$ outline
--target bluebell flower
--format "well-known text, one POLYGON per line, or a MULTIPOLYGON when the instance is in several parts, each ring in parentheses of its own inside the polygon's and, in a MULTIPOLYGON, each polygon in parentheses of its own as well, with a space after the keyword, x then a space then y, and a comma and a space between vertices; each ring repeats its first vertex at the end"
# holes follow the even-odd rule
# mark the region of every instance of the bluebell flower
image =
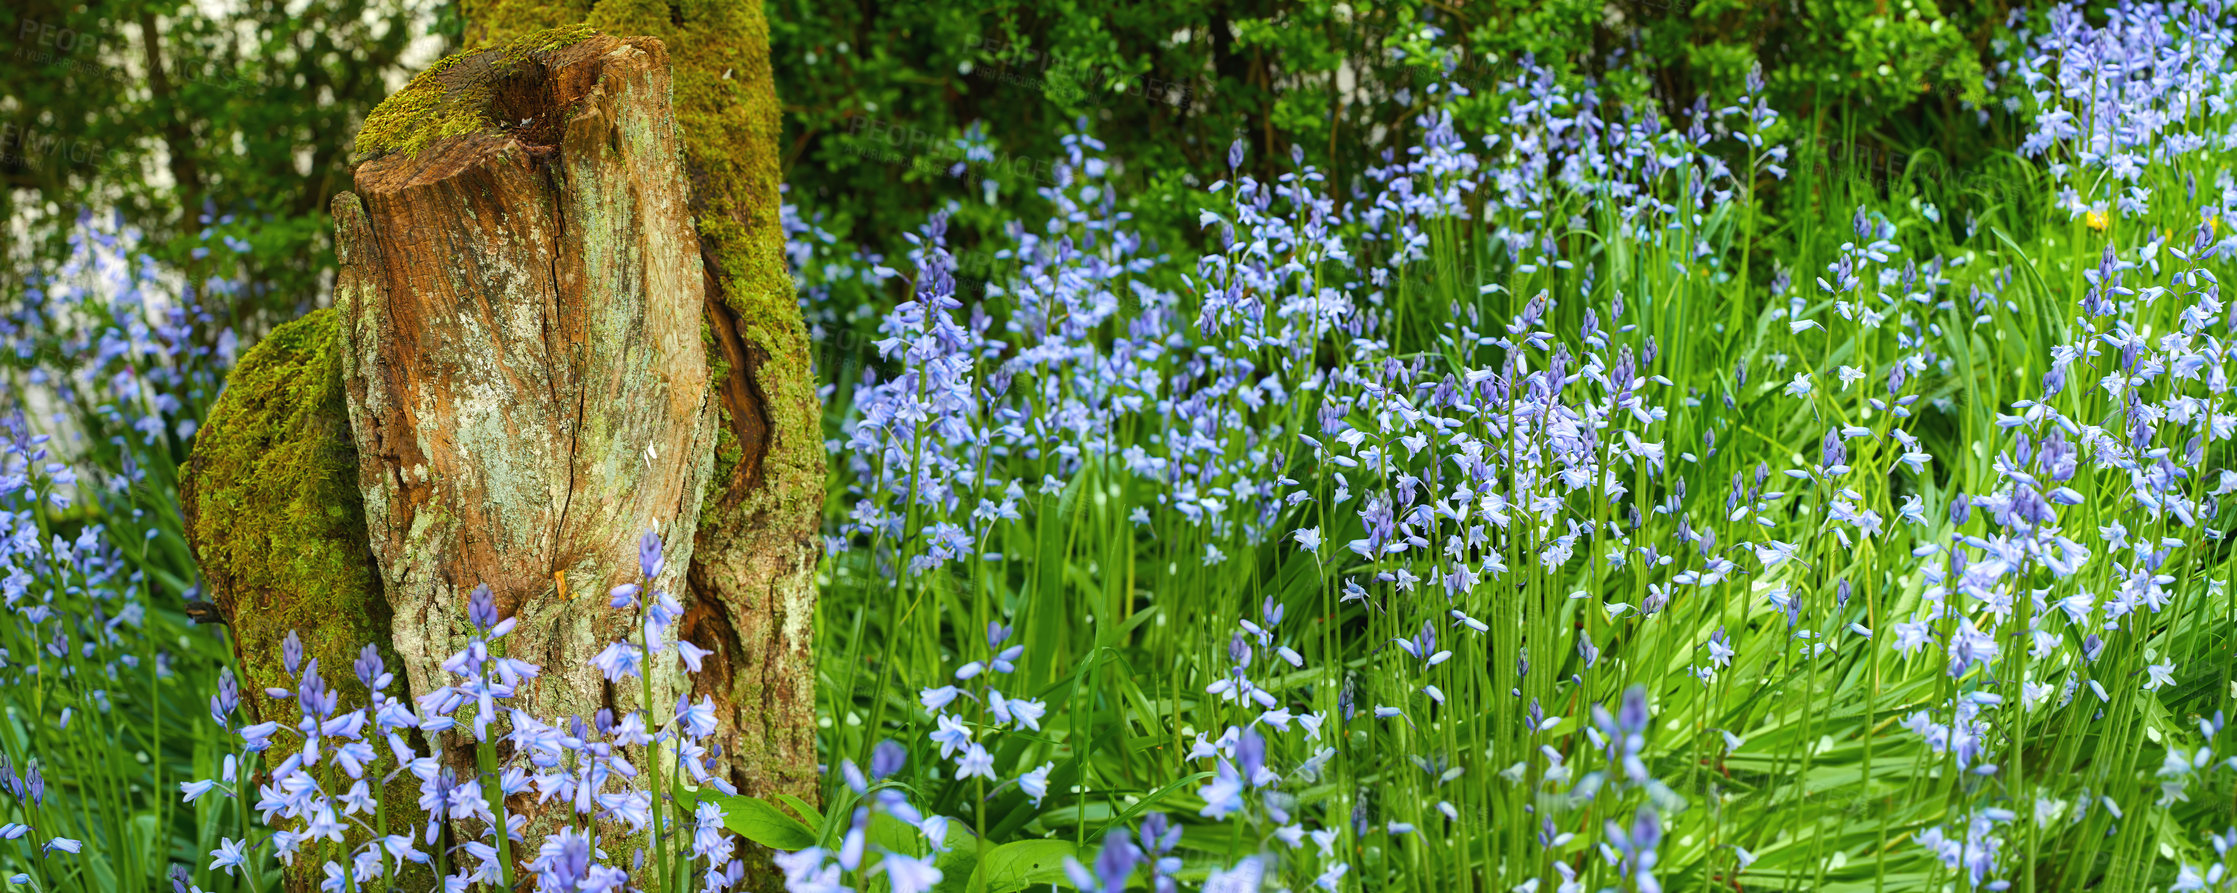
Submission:
POLYGON ((905 763, 908 751, 897 742, 890 740, 882 740, 873 750, 870 769, 871 778, 882 779, 890 777, 899 772, 905 763))
POLYGON ((1047 793, 1048 776, 1054 765, 1053 763, 1045 763, 1018 778, 1019 787, 1031 800, 1037 808, 1047 793))
POLYGON ((489 631, 500 621, 492 592, 486 583, 477 585, 470 594, 468 604, 468 620, 478 629, 485 632, 489 631))
POLYGON ((662 543, 657 531, 648 530, 640 539, 639 554, 641 576, 648 580, 659 577, 665 568, 665 563, 662 551, 662 543))
POLYGON ((640 675, 640 660, 641 650, 635 645, 625 642, 616 641, 608 644, 591 662, 608 682, 617 682, 640 675))
POLYGON ((928 712, 937 713, 954 701, 963 692, 955 686, 950 685, 923 689, 920 694, 920 703, 928 712))
POLYGON ((989 713, 1000 722, 1015 722, 1023 728, 1038 731, 1040 727, 1039 721, 1047 709, 1042 702, 1028 699, 1005 699, 999 691, 989 689, 988 696, 989 713))
POLYGON ((963 779, 976 777, 993 781, 996 777, 993 770, 993 756, 983 745, 971 741, 957 758, 957 779, 963 779))
POLYGON ((609 593, 609 604, 611 608, 628 610, 636 608, 638 595, 641 590, 639 585, 635 583, 625 583, 612 588, 609 593))
POLYGON ((949 758, 954 751, 964 748, 971 743, 971 735, 969 729, 962 724, 960 720, 946 714, 940 714, 937 718, 938 728, 928 736, 935 743, 940 745, 942 758, 949 758))
POLYGON ((1245 788, 1245 781, 1230 762, 1223 758, 1218 761, 1214 778, 1198 790, 1198 797, 1207 803, 1198 814, 1219 821, 1245 808, 1242 798, 1245 788))
POLYGON ((247 854, 244 842, 230 838, 222 838, 219 847, 209 853, 212 859, 208 867, 214 871, 224 871, 228 876, 232 876, 235 870, 246 865, 247 854))
POLYGON ((893 893, 926 893, 940 883, 944 876, 942 871, 934 865, 931 859, 915 857, 887 851, 879 863, 879 869, 889 880, 893 893))

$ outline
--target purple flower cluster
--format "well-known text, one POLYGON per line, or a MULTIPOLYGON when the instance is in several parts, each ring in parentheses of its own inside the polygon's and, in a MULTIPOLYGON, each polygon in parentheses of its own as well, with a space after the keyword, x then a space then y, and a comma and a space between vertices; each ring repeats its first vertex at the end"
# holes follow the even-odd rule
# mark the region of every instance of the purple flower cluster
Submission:
MULTIPOLYGON (((942 759, 954 758, 954 780, 998 781, 993 755, 983 740, 991 733, 1007 726, 1038 733, 1047 708, 1043 701, 1005 695, 993 685, 993 674, 1014 674, 1016 661, 1023 656, 1023 645, 1006 645, 1014 630, 998 623, 989 623, 985 638, 990 655, 986 660, 969 662, 954 670, 954 684, 926 688, 919 695, 920 704, 930 713, 935 730, 928 735, 931 743, 938 746, 942 759), (961 699, 977 706, 975 719, 951 711, 961 699)), ((1014 780, 1037 807, 1046 793, 1051 763, 1019 774, 1014 780)))
MULTIPOLYGON (((39 265, 18 284, 0 320, 0 345, 15 370, 0 387, 0 712, 17 718, 0 749, 0 850, 8 851, 7 881, 50 890, 97 867, 73 856, 89 849, 119 884, 159 883, 160 864, 114 858, 131 817, 163 813, 146 794, 174 783, 160 743, 187 730, 193 712, 169 709, 168 694, 181 680, 177 649, 193 622, 175 611, 182 598, 194 607, 193 569, 179 533, 174 497, 177 466, 238 344, 202 302, 232 293, 235 285, 218 277, 185 283, 143 251, 141 235, 116 218, 83 212, 62 232, 70 252, 54 265, 39 265), (156 753, 157 759, 112 761, 89 741, 101 741, 117 753, 156 753), (91 809, 86 791, 116 792, 112 810, 91 809)), ((202 684, 215 669, 188 649, 190 679, 202 684)))
MULTIPOLYGON (((2015 87, 2005 106, 2032 119, 2031 129, 2019 147, 2023 155, 2046 158, 2060 207, 2076 218, 2090 214, 2092 226, 2102 229, 2110 213, 2126 218, 2145 216, 2157 203, 2170 204, 2224 219, 2237 204, 2237 186, 2224 168, 2206 198, 2199 198, 2195 174, 2186 174, 2185 196, 2166 195, 2146 174, 2155 166, 2190 168, 2192 159, 2224 158, 2237 144, 2237 129, 2216 128, 2237 101, 2228 79, 2233 39, 2222 2, 2129 2, 2107 9, 2103 25, 2094 25, 2078 4, 2053 7, 2038 31, 2023 23, 2015 30, 2016 53, 2000 65, 2001 75, 2015 87)), ((2237 242, 2222 240, 2217 251, 2237 251, 2237 242)), ((2025 22, 2015 9, 2015 23, 2025 22)))
MULTIPOLYGON (((500 617, 490 588, 481 585, 468 597, 469 636, 463 648, 441 664, 453 681, 408 701, 388 694, 395 681, 375 647, 367 644, 352 669, 368 700, 348 707, 292 632, 283 647, 282 662, 297 687, 266 692, 296 702, 296 721, 265 720, 234 729, 242 745, 219 778, 182 783, 185 799, 243 793, 236 766, 283 743, 286 752, 258 785, 255 808, 270 834, 259 841, 224 840, 210 866, 230 873, 265 852, 291 866, 299 858, 318 859, 325 878, 321 888, 339 893, 373 886, 411 864, 433 867, 451 892, 505 883, 531 818, 504 805, 519 795, 556 810, 560 826, 545 835, 526 862, 539 890, 596 893, 636 888, 631 873, 667 853, 666 841, 645 835, 668 800, 660 766, 671 763, 698 784, 731 796, 736 790, 715 772, 717 719, 711 701, 679 699, 669 720, 658 724, 647 711, 540 719, 506 704, 540 675, 537 665, 501 654, 517 619, 500 617), (410 806, 382 801, 392 783, 407 775, 417 781, 417 798, 410 806), (465 773, 445 755, 463 748, 480 750, 479 766, 465 773), (424 824, 401 833, 386 832, 391 815, 424 815, 424 824), (509 747, 501 762, 490 745, 501 738, 509 747), (433 744, 422 752, 414 738, 433 744)), ((673 650, 694 671, 703 651, 663 635, 681 610, 672 597, 658 592, 639 603, 639 584, 624 584, 609 595, 614 609, 638 609, 637 641, 616 643, 599 658, 610 682, 641 673, 644 655, 673 650)), ((745 869, 721 824, 724 810, 712 799, 699 801, 688 822, 669 804, 676 837, 686 837, 704 889, 723 889, 738 881, 745 869)), ((229 673, 210 702, 212 718, 231 729, 241 702, 229 673)), ((647 532, 639 560, 645 581, 659 575, 663 562, 659 537, 647 532)))

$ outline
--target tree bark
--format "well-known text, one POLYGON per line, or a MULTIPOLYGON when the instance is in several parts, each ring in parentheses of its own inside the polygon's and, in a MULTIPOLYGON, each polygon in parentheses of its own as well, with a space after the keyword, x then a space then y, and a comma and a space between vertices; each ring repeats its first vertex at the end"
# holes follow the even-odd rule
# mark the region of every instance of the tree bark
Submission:
MULTIPOLYGON (((542 666, 543 675, 516 696, 522 709, 547 720, 640 706, 635 686, 608 686, 590 660, 612 640, 629 636, 631 618, 603 604, 609 587, 637 580, 637 539, 650 528, 666 535, 668 567, 646 589, 680 591, 692 558, 692 531, 713 459, 716 421, 701 327, 705 284, 671 106, 666 51, 658 40, 598 36, 546 50, 517 46, 470 55, 440 70, 421 99, 426 120, 486 120, 494 125, 365 161, 355 172, 356 191, 335 199, 344 374, 367 527, 391 613, 391 637, 415 693, 453 682, 438 664, 465 643, 465 600, 477 584, 490 585, 502 614, 520 619, 507 653, 542 666)), ((658 666, 648 720, 666 721, 681 678, 671 653, 658 666)))
POLYGON ((539 29, 586 21, 604 32, 653 35, 663 41, 674 59, 675 111, 682 135, 706 277, 706 336, 717 375, 719 427, 715 469, 698 522, 682 636, 715 652, 696 683, 724 713, 725 765, 741 792, 764 797, 778 793, 818 800, 812 636, 824 479, 821 402, 816 395, 810 347, 783 252, 779 186, 781 121, 769 58, 767 25, 759 0, 713 0, 681 5, 624 0, 590 3, 547 0, 467 0, 468 38, 476 43, 518 38, 539 29))

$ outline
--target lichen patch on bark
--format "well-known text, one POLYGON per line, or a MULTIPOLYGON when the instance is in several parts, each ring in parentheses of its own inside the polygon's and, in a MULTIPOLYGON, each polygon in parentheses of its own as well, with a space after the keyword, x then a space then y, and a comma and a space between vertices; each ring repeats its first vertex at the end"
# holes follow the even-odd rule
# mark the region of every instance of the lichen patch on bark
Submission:
POLYGON ((529 133, 549 123, 534 120, 535 104, 509 95, 517 79, 547 65, 557 52, 590 39, 596 32, 586 24, 547 28, 525 34, 492 51, 455 54, 437 62, 370 112, 353 145, 358 162, 392 154, 413 155, 439 141, 471 135, 517 130, 529 133))

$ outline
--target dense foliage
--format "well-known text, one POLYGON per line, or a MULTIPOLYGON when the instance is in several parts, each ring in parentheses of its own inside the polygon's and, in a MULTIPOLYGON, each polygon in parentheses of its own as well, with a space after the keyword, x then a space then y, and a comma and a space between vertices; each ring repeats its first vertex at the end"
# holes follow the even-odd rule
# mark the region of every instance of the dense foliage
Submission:
MULTIPOLYGON (((1238 134, 1251 140, 1253 173, 1271 177, 1287 145, 1299 145, 1336 188, 1349 188, 1388 149, 1404 150, 1433 83, 1483 87, 1514 76, 1529 57, 1570 85, 1597 76, 1617 98, 1681 109, 1699 95, 1732 96, 1753 64, 1763 64, 1774 104, 1838 132, 1870 133, 1966 156, 1990 146, 1947 124, 1975 94, 1993 33, 2010 5, 1990 0, 1820 0, 1775 4, 1698 0, 1363 4, 1309 0, 1166 4, 1012 3, 972 6, 942 2, 770 4, 772 56, 787 109, 787 170, 796 195, 825 211, 839 234, 868 246, 889 244, 937 200, 985 197, 990 181, 1039 215, 1033 186, 1047 184, 1063 154, 1057 138, 1084 118, 1105 141, 1152 239, 1191 241, 1192 194, 1238 134)), ((67 255, 61 235, 78 207, 116 208, 147 237, 146 251, 195 275, 237 278, 248 295, 220 308, 230 324, 257 333, 313 305, 332 262, 324 202, 347 184, 351 137, 371 107, 464 34, 456 3, 340 0, 285 4, 190 4, 172 0, 117 0, 84 4, 29 0, 0 10, 0 211, 38 225, 0 231, 0 266, 18 274, 67 255), (244 255, 194 253, 223 237, 258 249, 244 255)))
POLYGON ((1813 0, 1797 3, 1670 0, 1364 4, 1321 0, 1149 4, 1021 3, 963 6, 935 1, 876 4, 781 3, 771 6, 773 57, 788 110, 788 181, 800 201, 828 211, 835 233, 871 245, 889 244, 932 201, 965 199, 960 215, 991 220, 986 204, 1048 212, 1031 195, 1065 158, 1059 138, 1082 121, 1104 141, 1148 239, 1193 243, 1194 192, 1215 180, 1228 144, 1240 137, 1253 149, 1247 171, 1270 180, 1293 145, 1326 177, 1324 191, 1339 197, 1361 182, 1385 151, 1405 152, 1420 136, 1404 123, 1432 107, 1450 108, 1462 125, 1484 127, 1496 120, 1497 104, 1440 99, 1429 88, 1445 83, 1481 91, 1530 69, 1572 88, 1590 78, 1610 100, 1683 109, 1700 96, 1736 96, 1752 66, 1763 67, 1769 100, 1819 133, 1909 132, 1945 152, 1973 154, 1985 148, 1961 126, 1964 101, 1980 102, 1984 59, 2010 5, 1998 2, 1813 0))
MULTIPOLYGON (((796 240, 814 290, 897 279, 909 297, 872 313, 877 360, 834 373, 841 509, 823 624, 844 650, 826 673, 833 756, 866 759, 891 735, 907 753, 892 787, 939 816, 901 856, 958 850, 943 877, 1014 847, 1071 841, 1080 889, 1263 877, 1288 889, 1428 889, 1467 877, 1483 888, 2114 889, 2220 884, 2233 762, 2218 741, 2230 695, 2233 600, 2224 551, 2227 325, 2216 276, 2230 259, 2231 32, 2219 6, 2127 6, 2099 25, 2063 8, 2004 37, 1997 113, 2019 138, 2012 166, 1920 198, 1913 173, 1847 170, 1770 102, 1767 78, 1669 119, 1535 70, 1475 91, 1432 90, 1409 147, 1334 199, 1302 146, 1254 166, 1250 138, 1232 143, 1196 217, 1215 249, 1179 258, 1147 247, 1096 138, 1067 135, 1045 222, 987 235, 972 254, 950 250, 962 214, 934 216, 900 260, 808 254, 838 244, 804 223, 796 240), (1813 198, 1781 207, 1776 253, 1756 239, 1758 193, 1775 183, 1813 198), (1452 107, 1475 99, 1498 111, 1494 126, 1472 129, 1452 107)), ((877 821, 832 810, 818 846, 791 863, 795 890, 833 890, 876 862, 848 845, 877 821)))
POLYGON ((223 277, 240 283, 240 292, 211 307, 227 324, 255 332, 314 307, 333 264, 325 203, 349 184, 349 139, 366 113, 399 84, 405 55, 432 29, 456 31, 456 20, 399 0, 312 0, 308 2, 215 4, 165 0, 16 0, 0 10, 0 213, 25 227, 0 229, 0 268, 16 278, 67 257, 69 224, 83 206, 111 209, 145 237, 140 249, 192 278, 223 277))

